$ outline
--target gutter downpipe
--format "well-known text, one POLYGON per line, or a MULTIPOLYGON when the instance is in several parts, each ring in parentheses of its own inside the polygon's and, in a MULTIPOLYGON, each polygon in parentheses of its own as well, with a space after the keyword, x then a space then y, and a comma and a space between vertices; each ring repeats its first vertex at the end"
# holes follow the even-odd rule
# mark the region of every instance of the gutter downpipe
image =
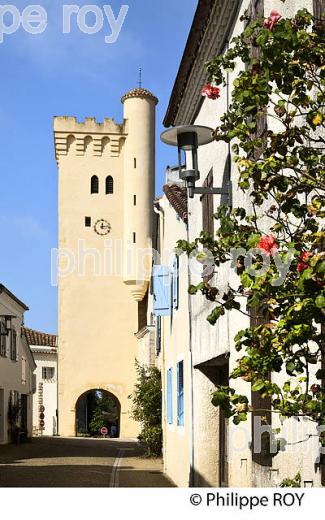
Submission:
MULTIPOLYGON (((166 437, 167 427, 166 404, 166 394, 165 371, 165 355, 164 332, 164 324, 163 317, 161 317, 161 370, 162 392, 162 411, 163 409, 162 417, 163 439, 163 456, 164 472, 167 473, 166 456, 166 437)), ((163 248, 164 243, 165 225, 165 214, 163 209, 158 202, 154 202, 154 211, 159 217, 159 229, 161 225, 161 231, 163 232, 159 233, 160 247, 160 264, 163 248)), ((158 254, 157 250, 155 253, 158 254)))
MULTIPOLYGON (((189 483, 189 487, 195 487, 195 474, 194 470, 195 458, 194 433, 194 399, 193 376, 194 372, 193 359, 192 328, 192 305, 191 296, 188 292, 188 304, 189 326, 189 344, 190 378, 189 384, 190 386, 190 420, 191 424, 190 433, 190 466, 189 483)), ((188 280, 188 287, 190 287, 191 283, 190 260, 189 257, 187 262, 188 280)), ((189 221, 190 223, 190 213, 188 210, 187 235, 187 241, 190 242, 189 221)))

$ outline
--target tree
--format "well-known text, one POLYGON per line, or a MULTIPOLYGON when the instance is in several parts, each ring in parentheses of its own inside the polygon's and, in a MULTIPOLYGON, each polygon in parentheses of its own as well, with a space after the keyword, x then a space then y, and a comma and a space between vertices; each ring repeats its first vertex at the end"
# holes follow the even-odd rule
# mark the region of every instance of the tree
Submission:
POLYGON ((158 456, 161 454, 162 438, 162 432, 161 419, 162 415, 161 398, 161 374, 158 368, 151 366, 141 365, 136 361, 136 368, 138 377, 133 396, 133 418, 141 424, 141 433, 139 437, 140 441, 144 444, 146 451, 149 456, 158 456))
POLYGON ((108 429, 113 421, 115 424, 118 419, 118 415, 116 405, 112 399, 101 392, 96 392, 93 405, 92 412, 91 420, 89 424, 89 428, 90 432, 94 435, 99 435, 102 427, 107 427, 108 429))
MULTIPOLYGON (((257 19, 248 24, 244 32, 233 40, 228 51, 207 64, 209 83, 203 94, 216 100, 218 96, 209 88, 219 85, 221 95, 227 72, 235 70, 241 61, 242 66, 234 82, 231 105, 214 132, 216 141, 233 142, 232 149, 239 172, 238 186, 251 201, 251 213, 242 208, 219 207, 215 217, 219 224, 214 237, 204 232, 192 243, 180 240, 177 247, 189 254, 202 247, 213 256, 215 269, 229 261, 238 274, 238 287, 229 287, 225 294, 220 293, 218 285, 205 281, 188 289, 191 294, 201 293, 216 305, 207 319, 213 326, 226 311, 235 311, 259 318, 255 325, 239 331, 235 339, 235 348, 241 355, 230 379, 241 378, 252 385, 252 390, 270 399, 272 410, 284 417, 304 416, 320 425, 325 425, 325 389, 321 382, 325 380, 325 343, 321 328, 324 324, 325 306, 324 276, 325 266, 323 247, 325 235, 323 222, 325 179, 324 173, 325 73, 324 27, 304 8, 292 19, 284 19, 274 11, 268 20, 257 19), (287 372, 287 381, 281 386, 272 381, 272 373, 287 372), (279 276, 280 265, 285 265, 286 276, 279 276), (261 226, 265 219, 270 223, 267 231, 261 226), (243 252, 251 248, 249 263, 243 252), (276 122, 276 126, 266 125, 267 120, 276 122), (241 303, 246 296, 247 308, 241 303)), ((239 395, 232 386, 220 386, 214 394, 212 403, 223 408, 227 417, 232 417, 235 424, 247 420, 248 411, 254 411, 246 395, 239 395)), ((205 253, 200 252, 200 262, 205 253)))

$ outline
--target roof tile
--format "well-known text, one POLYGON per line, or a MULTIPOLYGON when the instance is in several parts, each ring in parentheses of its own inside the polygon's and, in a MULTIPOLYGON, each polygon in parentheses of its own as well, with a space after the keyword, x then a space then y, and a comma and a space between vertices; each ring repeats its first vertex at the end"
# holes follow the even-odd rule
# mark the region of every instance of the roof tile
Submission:
POLYGON ((23 327, 22 329, 22 333, 24 333, 30 346, 33 345, 53 347, 57 347, 57 337, 56 335, 44 333, 39 331, 23 327))

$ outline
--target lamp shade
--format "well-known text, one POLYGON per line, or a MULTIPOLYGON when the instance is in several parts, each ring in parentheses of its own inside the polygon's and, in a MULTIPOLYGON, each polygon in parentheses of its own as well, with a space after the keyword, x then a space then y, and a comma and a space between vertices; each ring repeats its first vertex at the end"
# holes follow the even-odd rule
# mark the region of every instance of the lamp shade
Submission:
POLYGON ((161 141, 168 145, 179 147, 179 136, 183 136, 185 134, 195 134, 196 136, 198 146, 204 145, 209 143, 214 140, 213 134, 214 130, 209 127, 197 125, 186 125, 180 126, 173 127, 162 132, 161 137, 161 141))

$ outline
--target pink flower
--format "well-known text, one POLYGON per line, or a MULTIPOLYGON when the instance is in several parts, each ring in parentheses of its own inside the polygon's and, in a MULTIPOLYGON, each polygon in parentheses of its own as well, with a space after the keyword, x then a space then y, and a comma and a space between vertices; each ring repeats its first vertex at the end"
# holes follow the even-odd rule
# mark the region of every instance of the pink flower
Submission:
POLYGON ((264 22, 264 27, 272 31, 273 28, 282 17, 278 11, 274 10, 273 9, 270 13, 270 15, 264 22))
POLYGON ((307 252, 305 251, 300 254, 298 258, 298 262, 297 269, 300 274, 302 272, 309 267, 307 263, 306 262, 311 255, 312 257, 312 253, 311 252, 307 252))
POLYGON ((257 248, 261 249, 266 254, 269 256, 274 255, 277 249, 277 243, 275 237, 271 235, 267 235, 267 236, 261 238, 258 244, 257 243, 257 248))
POLYGON ((215 100, 220 97, 220 90, 218 87, 214 87, 209 83, 208 82, 202 90, 202 96, 204 96, 210 99, 215 100))

